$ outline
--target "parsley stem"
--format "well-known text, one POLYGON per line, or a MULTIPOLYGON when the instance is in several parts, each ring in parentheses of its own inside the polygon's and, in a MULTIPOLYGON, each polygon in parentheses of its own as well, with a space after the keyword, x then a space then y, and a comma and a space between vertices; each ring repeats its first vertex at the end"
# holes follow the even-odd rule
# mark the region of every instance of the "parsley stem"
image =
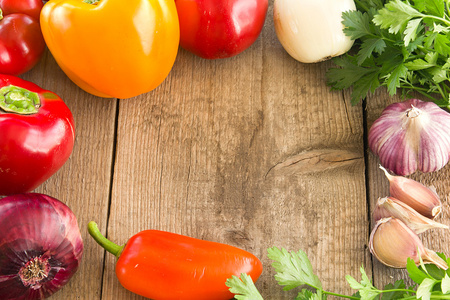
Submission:
POLYGON ((436 84, 436 86, 443 98, 447 100, 448 101, 446 98, 446 95, 443 91, 440 84, 436 84))
MULTIPOLYGON (((412 293, 416 293, 418 292, 414 290, 404 289, 388 289, 386 290, 381 290, 380 293, 384 293, 397 292, 403 292, 412 293)), ((414 298, 415 300, 415 297, 414 298)))
POLYGON ((399 87, 401 88, 414 90, 427 98, 432 100, 433 102, 437 104, 441 107, 447 107, 448 104, 444 104, 440 105, 441 102, 442 104, 442 101, 432 96, 428 93, 427 92, 428 90, 424 88, 417 87, 410 84, 408 85, 400 85, 399 87))
MULTIPOLYGON (((450 299, 450 295, 433 295, 433 293, 430 297, 430 299, 450 299)), ((408 300, 417 299, 417 297, 415 296, 408 296, 410 297, 406 297, 399 299, 402 300, 408 300)), ((406 290, 409 292, 414 292, 416 291, 410 290, 406 290)))
POLYGON ((363 9, 363 10, 367 12, 369 9, 366 5, 364 5, 362 1, 356 0, 354 1, 356 5, 363 9))
POLYGON ((438 20, 444 23, 448 26, 450 26, 450 21, 440 17, 432 15, 423 15, 423 18, 426 18, 438 20))
POLYGON ((323 291, 322 290, 323 294, 325 294, 335 296, 337 297, 351 299, 359 300, 362 298, 352 296, 344 295, 331 292, 323 291))

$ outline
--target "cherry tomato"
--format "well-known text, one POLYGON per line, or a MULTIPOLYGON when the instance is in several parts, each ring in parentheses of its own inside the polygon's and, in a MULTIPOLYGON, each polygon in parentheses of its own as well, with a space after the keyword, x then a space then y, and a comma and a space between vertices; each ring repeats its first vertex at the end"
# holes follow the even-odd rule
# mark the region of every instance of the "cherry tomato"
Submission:
POLYGON ((14 76, 0 74, 0 195, 7 195, 28 192, 33 190, 57 171, 67 160, 72 152, 75 138, 74 123, 72 113, 62 100, 55 93, 45 90, 30 82, 14 76))
POLYGON ((201 57, 209 59, 226 58, 234 56, 240 53, 252 45, 258 37, 264 25, 268 7, 268 0, 175 0, 179 17, 180 27, 180 45, 185 49, 201 57))
POLYGON ((19 75, 26 72, 36 65, 42 56, 46 47, 41 31, 39 23, 39 17, 43 4, 42 0, 0 0, 0 73, 14 75, 19 75))

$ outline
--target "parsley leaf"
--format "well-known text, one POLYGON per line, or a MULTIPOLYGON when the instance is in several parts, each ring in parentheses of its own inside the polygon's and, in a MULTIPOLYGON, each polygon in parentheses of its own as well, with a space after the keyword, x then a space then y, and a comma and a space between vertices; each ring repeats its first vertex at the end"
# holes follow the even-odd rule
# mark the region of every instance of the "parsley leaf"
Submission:
POLYGON ((373 30, 373 25, 370 24, 370 18, 369 14, 358 11, 347 11, 342 14, 343 18, 343 22, 342 22, 345 27, 343 31, 346 35, 351 37, 351 39, 357 39, 371 34, 373 30))
MULTIPOLYGON (((419 268, 412 259, 408 259, 407 264, 407 270, 410 278, 418 284, 417 291, 412 287, 406 287, 404 280, 398 280, 393 284, 388 284, 381 290, 377 289, 372 283, 362 266, 360 269, 361 275, 361 282, 359 282, 351 276, 347 274, 346 279, 352 289, 353 288, 358 292, 350 296, 326 291, 322 289, 322 285, 319 279, 314 273, 311 264, 304 251, 292 252, 288 252, 286 249, 273 247, 268 249, 268 257, 275 261, 272 265, 275 269, 276 273, 275 277, 280 286, 284 286, 284 290, 288 290, 305 285, 311 287, 316 290, 306 289, 301 289, 294 300, 326 300, 328 294, 336 297, 356 300, 360 299, 365 300, 372 300, 376 299, 385 300, 402 300, 420 299, 424 300, 437 299, 450 299, 450 270, 445 271, 433 265, 429 265, 425 266, 421 259, 419 268)), ((233 275, 231 278, 227 279, 226 284, 237 300, 264 300, 249 275, 243 273, 238 277, 233 275)), ((437 253, 441 258, 450 263, 450 258, 445 257, 442 253, 437 253)))
POLYGON ((414 2, 416 7, 419 11, 440 17, 444 17, 445 5, 443 0, 415 0, 414 2))
POLYGON ((361 49, 357 55, 357 61, 358 65, 362 65, 362 64, 366 59, 371 57, 373 52, 380 54, 383 52, 386 47, 386 44, 384 40, 379 38, 370 38, 365 40, 364 40, 362 44, 361 45, 361 49))
POLYGON ((284 290, 289 290, 303 285, 307 285, 319 290, 322 290, 322 284, 318 277, 314 274, 311 263, 304 252, 300 250, 297 252, 289 252, 283 248, 281 250, 276 247, 268 248, 268 257, 274 261, 272 265, 276 272, 275 278, 281 286, 284 286, 284 290))
POLYGON ((419 299, 426 300, 430 300, 431 296, 431 292, 434 286, 437 282, 436 280, 429 278, 425 278, 419 286, 417 290, 417 298, 419 299))
POLYGON ((372 300, 379 297, 379 296, 382 292, 382 291, 375 288, 366 273, 363 267, 361 265, 360 271, 362 276, 361 283, 357 282, 354 278, 348 275, 346 277, 347 282, 349 283, 350 287, 356 290, 358 290, 359 296, 360 294, 361 299, 368 300, 372 300))
POLYGON ((251 278, 248 274, 242 273, 239 278, 233 274, 232 278, 227 279, 226 283, 225 283, 227 287, 229 287, 230 292, 236 294, 235 299, 242 300, 263 300, 262 296, 258 291, 251 278))
POLYGON ((411 41, 416 39, 418 29, 421 23, 422 19, 420 18, 416 19, 415 19, 408 22, 406 28, 404 32, 405 35, 404 40, 405 46, 408 46, 411 41))
POLYGON ((336 66, 331 68, 327 71, 327 84, 334 90, 352 89, 351 103, 355 105, 372 93, 380 86, 386 86, 390 95, 396 94, 398 89, 402 89, 402 95, 408 95, 410 91, 418 92, 440 106, 450 108, 450 14, 448 1, 436 0, 393 0, 389 1, 375 0, 356 0, 357 11, 345 11, 342 15, 345 34, 355 41, 353 50, 347 54, 333 59, 336 66))
POLYGON ((295 300, 322 300, 322 299, 317 293, 313 293, 312 291, 305 289, 303 289, 297 296, 295 300))
POLYGON ((410 258, 408 258, 407 263, 406 269, 407 269, 409 276, 415 283, 420 284, 421 284, 423 280, 429 277, 429 275, 421 270, 416 265, 414 261, 410 258))
POLYGON ((380 10, 378 14, 374 17, 373 22, 378 26, 383 29, 389 29, 389 32, 393 33, 397 33, 404 30, 409 20, 416 17, 421 17, 424 15, 410 5, 399 0, 393 0, 386 4, 385 7, 380 10))
POLYGON ((446 272, 445 275, 443 279, 442 278, 441 287, 443 293, 446 294, 450 292, 450 278, 446 272))

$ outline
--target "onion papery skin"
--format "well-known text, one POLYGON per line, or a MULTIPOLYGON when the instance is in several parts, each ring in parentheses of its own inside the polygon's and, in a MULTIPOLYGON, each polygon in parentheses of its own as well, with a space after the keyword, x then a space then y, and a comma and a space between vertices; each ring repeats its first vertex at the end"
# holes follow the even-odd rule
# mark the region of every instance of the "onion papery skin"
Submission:
POLYGON ((273 18, 275 31, 278 39, 286 51, 296 60, 303 63, 315 63, 327 60, 333 57, 341 55, 349 51, 354 43, 354 41, 344 33, 344 26, 342 23, 342 13, 346 11, 353 11, 357 9, 353 0, 275 0, 273 6, 273 18))
POLYGON ((409 175, 419 170, 425 173, 437 171, 446 165, 449 161, 450 149, 450 114, 442 109, 434 103, 422 101, 418 99, 410 99, 403 102, 395 103, 386 107, 379 118, 375 121, 370 129, 368 137, 369 147, 373 153, 379 157, 382 166, 396 174, 404 176, 409 175), (412 117, 411 109, 414 109, 418 116, 412 117))
POLYGON ((46 195, 33 193, 8 196, 0 200, 0 299, 43 299, 49 297, 67 283, 77 270, 82 257, 83 249, 84 248, 77 221, 75 216, 68 206, 56 199, 46 195), (46 269, 40 281, 36 279, 29 281, 25 279, 28 273, 24 272, 29 264, 45 263, 46 269))

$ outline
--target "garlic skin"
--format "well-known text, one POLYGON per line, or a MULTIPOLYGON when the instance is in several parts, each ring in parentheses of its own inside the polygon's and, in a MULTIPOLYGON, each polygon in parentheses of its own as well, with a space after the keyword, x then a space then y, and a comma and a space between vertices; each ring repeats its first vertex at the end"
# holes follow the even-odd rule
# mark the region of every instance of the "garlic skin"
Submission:
POLYGON ((379 219, 390 217, 394 217, 402 221, 406 225, 413 231, 417 234, 422 233, 430 229, 440 228, 445 229, 450 229, 447 225, 436 222, 430 219, 425 217, 406 204, 392 197, 385 197, 383 198, 379 198, 377 202, 376 207, 373 213, 373 219, 376 223, 379 219))
POLYGON ((411 229, 398 219, 391 217, 380 219, 376 224, 370 236, 369 247, 370 252, 382 263, 389 267, 398 268, 406 268, 408 258, 413 259, 417 266, 420 264, 420 257, 425 264, 430 263, 434 264, 440 268, 445 270, 448 269, 447 263, 432 250, 425 248, 418 236, 411 229))
POLYGON ((304 63, 313 63, 323 61, 345 53, 352 47, 354 41, 344 34, 342 20, 342 13, 346 11, 356 10, 355 4, 353 0, 274 0, 274 7, 273 18, 277 36, 284 49, 295 59, 304 63))
POLYGON ((409 175, 413 173, 417 170, 424 172, 433 172, 438 170, 445 166, 449 160, 450 150, 450 114, 442 109, 434 103, 430 102, 425 102, 418 99, 410 99, 406 101, 392 104, 385 108, 381 115, 373 124, 370 129, 368 137, 369 147, 373 153, 379 157, 382 166, 398 175, 409 175))
POLYGON ((381 166, 380 167, 384 172, 390 183, 390 195, 395 198, 406 204, 425 217, 432 219, 436 218, 441 213, 441 203, 439 195, 435 191, 412 179, 400 176, 394 176, 388 173, 386 169, 381 166))

